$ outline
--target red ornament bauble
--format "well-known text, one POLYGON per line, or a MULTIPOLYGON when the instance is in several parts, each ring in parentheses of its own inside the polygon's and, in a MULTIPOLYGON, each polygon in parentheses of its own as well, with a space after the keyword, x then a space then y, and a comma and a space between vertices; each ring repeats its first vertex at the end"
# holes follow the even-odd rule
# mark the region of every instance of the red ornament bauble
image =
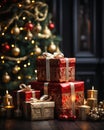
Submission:
POLYGON ((55 27, 54 23, 50 22, 52 23, 49 23, 49 29, 51 29, 51 30, 55 28, 55 27))
POLYGON ((30 22, 28 22, 27 24, 26 22, 25 29, 28 30, 32 31, 34 27, 34 25, 30 22))
POLYGON ((1 51, 4 53, 8 52, 10 49, 11 48, 9 44, 7 43, 3 43, 1 46, 1 51))

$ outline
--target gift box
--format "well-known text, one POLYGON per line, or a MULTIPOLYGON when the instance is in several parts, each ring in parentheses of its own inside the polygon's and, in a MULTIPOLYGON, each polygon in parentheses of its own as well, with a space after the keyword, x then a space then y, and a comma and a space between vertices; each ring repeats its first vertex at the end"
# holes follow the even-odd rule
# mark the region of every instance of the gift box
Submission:
POLYGON ((29 102, 24 102, 24 115, 25 119, 29 120, 33 120, 31 121, 36 120, 45 120, 54 119, 54 111, 55 103, 53 101, 45 102, 47 101, 39 102, 35 102, 27 101, 29 102))
POLYGON ((37 64, 37 80, 40 81, 48 81, 57 82, 61 82, 74 81, 75 79, 75 67, 76 59, 74 58, 63 58, 65 57, 57 58, 47 58, 39 57, 36 62, 37 64))
POLYGON ((26 86, 25 84, 21 84, 20 86, 25 86, 24 88, 21 89, 16 91, 13 91, 13 101, 15 106, 17 107, 19 105, 19 106, 22 106, 24 101, 29 101, 31 98, 36 98, 39 99, 40 98, 40 90, 34 90, 34 89, 31 89, 31 87, 30 88, 27 87, 28 85, 26 86), (26 87, 27 87, 27 88, 26 87))
POLYGON ((80 81, 68 82, 63 83, 51 82, 37 82, 35 81, 30 83, 32 88, 34 88, 36 90, 40 90, 41 94, 42 95, 47 94, 51 96, 52 96, 53 101, 55 101, 55 112, 56 117, 59 117, 59 115, 64 113, 65 114, 70 113, 72 111, 74 116, 75 112, 78 107, 79 106, 83 104, 84 102, 84 81, 80 81))

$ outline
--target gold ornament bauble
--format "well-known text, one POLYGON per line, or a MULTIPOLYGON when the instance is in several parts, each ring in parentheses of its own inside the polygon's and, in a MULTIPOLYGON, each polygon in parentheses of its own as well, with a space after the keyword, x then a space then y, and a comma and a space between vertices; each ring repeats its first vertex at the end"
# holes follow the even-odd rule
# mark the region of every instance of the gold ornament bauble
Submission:
POLYGON ((25 1, 26 4, 30 4, 31 2, 31 0, 25 0, 25 1))
POLYGON ((46 36, 46 37, 50 37, 51 36, 51 32, 50 29, 46 26, 44 30, 43 29, 43 34, 47 35, 46 36))
POLYGON ((20 49, 19 48, 15 46, 15 47, 12 48, 12 55, 15 56, 19 56, 20 52, 20 49))
POLYGON ((19 72, 19 68, 21 68, 17 65, 13 68, 12 72, 13 74, 17 74, 19 72))
POLYGON ((53 43, 55 42, 51 42, 51 43, 48 48, 48 50, 50 53, 54 53, 55 52, 57 48, 55 44, 53 43))
POLYGON ((33 37, 33 35, 29 29, 26 36, 27 38, 27 40, 31 40, 33 37))
POLYGON ((10 75, 6 72, 2 77, 2 81, 5 83, 7 83, 11 80, 10 75))
POLYGON ((41 31, 42 29, 42 25, 41 27, 40 23, 37 23, 36 28, 35 26, 35 30, 37 33, 41 31))
POLYGON ((18 35, 20 34, 20 30, 18 26, 16 24, 14 28, 12 28, 11 33, 11 34, 18 35))
POLYGON ((37 55, 37 56, 41 54, 41 48, 37 47, 39 46, 37 44, 34 49, 34 54, 37 55))

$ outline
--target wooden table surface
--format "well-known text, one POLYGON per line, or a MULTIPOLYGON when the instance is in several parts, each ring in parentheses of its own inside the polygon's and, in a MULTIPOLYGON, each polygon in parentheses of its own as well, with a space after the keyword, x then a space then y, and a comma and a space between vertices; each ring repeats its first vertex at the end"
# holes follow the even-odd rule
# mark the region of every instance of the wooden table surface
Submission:
POLYGON ((28 121, 16 119, 0 119, 0 130, 104 130, 104 121, 95 122, 85 121, 62 121, 56 120, 40 121, 28 121))

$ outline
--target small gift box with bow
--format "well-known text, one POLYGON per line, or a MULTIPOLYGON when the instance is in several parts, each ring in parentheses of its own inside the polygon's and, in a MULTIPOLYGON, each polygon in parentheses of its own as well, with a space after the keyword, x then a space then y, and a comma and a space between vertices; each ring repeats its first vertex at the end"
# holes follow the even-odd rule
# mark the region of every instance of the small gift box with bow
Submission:
POLYGON ((37 58, 37 80, 40 81, 45 81, 60 82, 74 81, 75 79, 75 67, 76 59, 74 58, 65 58, 63 54, 61 53, 57 53, 51 54, 46 52, 44 53, 43 54, 43 55, 37 58))
POLYGON ((40 97, 40 90, 37 90, 31 89, 31 85, 21 84, 19 86, 20 89, 16 91, 13 92, 13 95, 14 103, 16 107, 21 106, 22 106, 23 102, 25 101, 29 101, 31 97, 32 98, 36 98, 39 99, 40 97))
POLYGON ((31 98, 30 101, 28 101, 24 102, 23 108, 24 116, 26 120, 33 120, 31 121, 38 120, 45 120, 54 119, 54 112, 55 102, 53 101, 49 101, 51 100, 50 96, 47 100, 46 98, 49 96, 47 95, 43 95, 39 100, 35 98, 31 98))

